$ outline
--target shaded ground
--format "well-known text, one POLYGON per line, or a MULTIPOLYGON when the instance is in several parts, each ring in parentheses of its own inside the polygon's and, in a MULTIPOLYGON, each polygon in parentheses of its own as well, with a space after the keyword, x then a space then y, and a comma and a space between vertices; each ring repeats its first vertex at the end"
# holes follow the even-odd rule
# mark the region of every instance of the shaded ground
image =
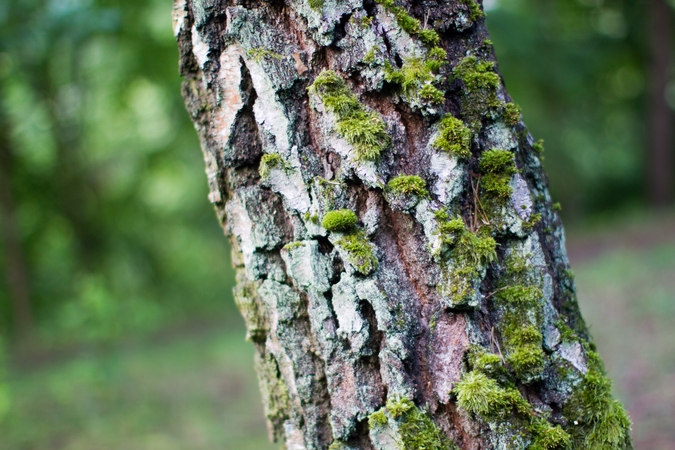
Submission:
MULTIPOLYGON (((268 443, 252 363, 252 347, 243 341, 243 328, 238 320, 237 325, 223 323, 198 332, 192 330, 179 336, 163 335, 162 339, 135 345, 129 343, 104 351, 71 353, 58 359, 13 369, 10 373, 12 404, 10 412, 0 423, 0 450, 58 449, 69 450, 271 450, 279 447, 268 443)), ((670 215, 636 219, 609 226, 586 227, 585 232, 570 232, 569 249, 577 279, 581 307, 615 384, 616 393, 624 401, 634 420, 635 448, 642 450, 669 450, 675 448, 675 263, 675 219, 670 215)))

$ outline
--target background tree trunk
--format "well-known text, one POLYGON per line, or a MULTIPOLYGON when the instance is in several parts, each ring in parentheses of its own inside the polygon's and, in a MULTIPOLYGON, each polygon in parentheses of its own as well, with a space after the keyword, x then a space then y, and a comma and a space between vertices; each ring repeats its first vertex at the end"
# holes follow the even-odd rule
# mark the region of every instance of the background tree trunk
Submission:
POLYGON ((649 199, 654 206, 661 207, 669 205, 673 198, 673 132, 673 115, 666 101, 666 91, 670 77, 670 71, 672 48, 672 13, 670 5, 664 0, 652 0, 650 4, 651 46, 652 51, 650 73, 650 118, 649 137, 650 141, 648 182, 649 186, 649 199))
POLYGON ((630 448, 629 420, 620 404, 611 398, 611 386, 579 313, 565 250, 563 230, 550 198, 539 154, 544 148, 529 135, 499 76, 480 5, 471 0, 422 2, 305 0, 270 1, 178 0, 174 7, 174 29, 179 46, 184 99, 202 141, 212 204, 231 239, 238 282, 234 294, 256 348, 256 364, 271 437, 282 441, 288 449, 497 448, 630 448))

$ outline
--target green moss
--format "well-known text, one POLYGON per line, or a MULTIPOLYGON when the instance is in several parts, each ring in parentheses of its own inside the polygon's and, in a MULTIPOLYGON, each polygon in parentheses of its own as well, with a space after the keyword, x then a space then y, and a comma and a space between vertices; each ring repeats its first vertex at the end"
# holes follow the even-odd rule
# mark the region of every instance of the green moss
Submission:
POLYGON ((494 63, 487 61, 480 61, 474 56, 467 56, 460 61, 453 69, 453 75, 464 83, 465 88, 461 106, 463 116, 472 129, 476 131, 480 128, 482 117, 489 111, 500 107, 502 103, 497 97, 496 92, 500 84, 500 78, 494 71, 494 63))
POLYGON ((347 253, 347 262, 354 267, 357 271, 363 275, 368 275, 378 267, 378 261, 374 254, 372 245, 367 238, 363 231, 357 231, 349 233, 335 243, 347 253))
POLYGON ((571 435, 574 448, 602 449, 632 449, 630 434, 631 421, 620 403, 613 399, 611 392, 611 382, 605 375, 599 356, 594 351, 587 351, 589 368, 583 380, 563 409, 563 413, 568 421, 567 430, 571 435))
POLYGON ((268 49, 262 48, 261 46, 257 48, 253 48, 247 51, 247 55, 256 62, 259 62, 264 59, 274 59, 279 60, 283 59, 283 55, 274 52, 268 49))
POLYGON ((432 104, 442 104, 445 100, 445 94, 440 90, 431 84, 427 84, 419 91, 420 98, 432 104))
POLYGON ((534 442, 530 445, 529 450, 566 450, 570 448, 571 440, 570 435, 562 429, 559 425, 554 426, 542 419, 535 419, 531 427, 532 434, 534 435, 534 442))
POLYGON ((460 217, 450 219, 446 210, 440 210, 435 213, 438 229, 439 238, 443 246, 435 256, 440 259, 446 281, 440 286, 441 294, 449 296, 455 305, 460 306, 473 297, 475 290, 474 285, 482 269, 497 259, 496 243, 489 233, 489 228, 483 228, 476 233, 469 231, 460 217), (449 247, 450 266, 442 257, 447 251, 446 247, 449 247))
POLYGON ((470 15, 470 19, 474 22, 486 16, 485 14, 478 4, 475 0, 460 0, 460 2, 468 7, 470 15))
POLYGON ((560 202, 554 202, 552 206, 553 210, 557 211, 561 211, 562 210, 562 206, 560 202))
MULTIPOLYGON (((487 422, 498 423, 508 423, 515 432, 530 441, 529 450, 566 450, 570 448, 570 435, 559 426, 554 426, 541 417, 537 416, 530 405, 514 387, 508 385, 504 385, 483 372, 476 369, 466 374, 455 387, 453 391, 457 398, 457 403, 459 407, 487 422)), ((496 362, 498 358, 491 357, 496 362)))
POLYGON ((509 125, 514 126, 521 122, 521 110, 516 104, 512 103, 506 103, 503 107, 503 114, 505 123, 509 125))
POLYGON ((418 32, 418 37, 425 45, 429 47, 433 47, 437 46, 440 42, 440 37, 436 31, 431 29, 423 29, 418 32))
POLYGON ((336 115, 337 120, 336 129, 355 150, 357 159, 370 160, 376 160, 383 151, 391 145, 391 139, 387 133, 386 124, 376 112, 367 111, 355 95, 350 91, 345 82, 335 71, 323 70, 309 89, 317 94, 327 108, 336 115))
POLYGON ((471 371, 458 382, 453 391, 457 398, 457 403, 459 407, 485 420, 492 420, 507 417, 514 413, 529 415, 531 407, 522 397, 517 389, 503 387, 483 373, 476 371, 471 371))
POLYGON ((539 154, 543 153, 545 149, 544 148, 544 140, 542 139, 540 139, 533 144, 532 145, 532 150, 539 154))
POLYGON ((416 195, 420 197, 428 197, 429 194, 426 188, 426 182, 420 177, 416 175, 398 175, 387 183, 387 189, 393 192, 408 195, 416 195))
POLYGON ((315 10, 320 11, 322 10, 324 4, 324 0, 308 0, 308 4, 310 7, 311 8, 315 10))
POLYGON ((482 175, 480 182, 481 189, 486 196, 496 200, 500 204, 506 204, 510 198, 513 191, 510 182, 512 175, 518 172, 515 165, 515 155, 511 152, 507 150, 497 149, 491 149, 483 153, 480 160, 479 169, 482 175))
POLYGON ((520 255, 510 255, 505 260, 503 266, 503 272, 498 280, 499 287, 495 292, 494 301, 501 315, 501 319, 497 329, 500 334, 502 345, 508 367, 518 381, 530 382, 536 379, 543 373, 547 360, 542 348, 543 338, 541 331, 543 316, 542 291, 540 278, 533 273, 526 256, 520 255))
POLYGON ((383 409, 381 409, 369 415, 368 422, 369 420, 369 426, 371 429, 380 426, 386 425, 388 422, 388 418, 383 409))
POLYGON ((360 21, 362 27, 367 28, 372 24, 373 18, 369 16, 363 16, 360 21))
POLYGON ((493 90, 498 88, 500 84, 500 79, 498 74, 494 72, 494 63, 489 61, 481 61, 474 56, 467 56, 461 60, 453 70, 453 74, 464 82, 466 88, 472 91, 477 91, 481 89, 493 90))
POLYGON ((529 218, 525 221, 523 225, 523 229, 527 230, 531 230, 541 221, 542 217, 543 216, 539 213, 533 213, 535 214, 531 214, 529 218))
POLYGON ((400 450, 457 450, 456 446, 433 421, 427 412, 417 407, 411 400, 406 398, 395 397, 388 399, 385 407, 369 415, 369 425, 372 429, 387 425, 390 417, 398 423, 397 429, 399 435, 394 438, 400 443, 400 450))
POLYGON ((343 450, 348 448, 346 444, 341 441, 337 440, 336 439, 328 448, 328 450, 343 450))
POLYGON ((354 228, 358 220, 356 215, 353 211, 347 209, 328 211, 323 218, 321 225, 328 231, 339 231, 343 232, 348 231, 354 228))
POLYGON ((471 155, 470 144, 471 146, 471 132, 467 126, 460 120, 449 114, 444 116, 441 120, 439 128, 439 136, 434 140, 432 144, 434 148, 448 152, 462 158, 469 158, 471 155))
POLYGON ((283 247, 284 249, 289 250, 297 249, 298 248, 303 247, 305 246, 305 242, 301 241, 295 241, 287 244, 283 247))
POLYGON ((376 54, 374 46, 373 48, 372 48, 368 51, 364 57, 363 62, 367 64, 372 64, 375 62, 376 54))
POLYGON ((435 48, 428 52, 427 59, 419 57, 412 57, 405 59, 401 68, 397 69, 388 62, 385 65, 385 80, 400 87, 403 96, 409 101, 413 101, 419 98, 427 101, 431 103, 438 104, 444 101, 444 93, 434 86, 435 74, 445 62, 445 52, 439 48, 435 48))
POLYGON ((261 159, 259 167, 259 173, 262 179, 266 179, 269 175, 272 169, 288 169, 288 163, 283 159, 281 155, 272 153, 270 154, 264 154, 261 159))

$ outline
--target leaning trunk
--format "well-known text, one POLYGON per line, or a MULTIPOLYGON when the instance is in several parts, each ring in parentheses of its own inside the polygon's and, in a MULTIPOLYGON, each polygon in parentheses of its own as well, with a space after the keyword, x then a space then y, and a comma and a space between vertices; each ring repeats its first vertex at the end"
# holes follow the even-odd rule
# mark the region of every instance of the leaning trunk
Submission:
POLYGON ((251 1, 178 0, 174 8, 174 29, 180 48, 184 99, 201 139, 212 203, 231 240, 237 274, 235 298, 248 326, 248 338, 255 344, 257 370, 271 436, 290 449, 347 449, 630 448, 629 420, 622 406, 611 397, 611 387, 578 310, 573 279, 567 260, 562 226, 550 197, 540 158, 542 143, 533 141, 500 78, 480 5, 472 0, 439 2, 299 0, 251 1))

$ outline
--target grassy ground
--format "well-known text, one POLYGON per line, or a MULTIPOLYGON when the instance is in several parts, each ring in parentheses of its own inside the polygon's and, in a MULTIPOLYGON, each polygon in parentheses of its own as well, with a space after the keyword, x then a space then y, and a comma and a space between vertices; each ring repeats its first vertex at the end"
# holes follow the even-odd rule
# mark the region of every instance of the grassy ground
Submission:
MULTIPOLYGON (((15 367, 10 371, 11 411, 0 424, 0 450, 58 449, 69 450, 265 450, 279 447, 268 443, 252 365, 252 347, 243 341, 243 329, 239 321, 234 325, 226 324, 153 342, 90 352, 22 369, 15 367)), ((577 278, 581 307, 620 396, 633 416, 636 448, 643 450, 675 449, 675 326, 675 226, 667 226, 667 220, 657 217, 642 225, 605 226, 580 233, 572 232, 569 248, 577 278)))

